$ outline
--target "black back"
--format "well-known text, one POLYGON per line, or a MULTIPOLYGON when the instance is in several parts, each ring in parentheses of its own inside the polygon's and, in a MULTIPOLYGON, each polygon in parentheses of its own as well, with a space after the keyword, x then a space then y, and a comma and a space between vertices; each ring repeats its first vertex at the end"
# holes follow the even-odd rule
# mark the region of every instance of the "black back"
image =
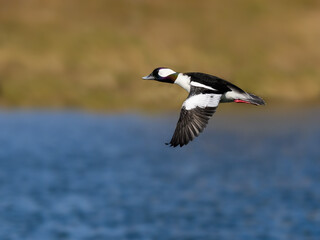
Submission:
POLYGON ((215 76, 203 73, 197 72, 190 72, 185 74, 191 77, 191 81, 199 82, 200 83, 218 90, 218 93, 221 94, 225 93, 229 91, 236 90, 241 93, 244 92, 243 90, 231 83, 225 80, 215 76))

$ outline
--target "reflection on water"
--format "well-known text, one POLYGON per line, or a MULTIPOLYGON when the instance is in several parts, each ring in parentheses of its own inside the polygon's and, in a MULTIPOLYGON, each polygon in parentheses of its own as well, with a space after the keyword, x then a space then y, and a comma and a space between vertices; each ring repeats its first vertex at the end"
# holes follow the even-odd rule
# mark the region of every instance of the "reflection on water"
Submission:
POLYGON ((317 120, 320 116, 319 109, 295 114, 238 116, 216 117, 200 138, 183 148, 169 148, 163 144, 169 140, 174 129, 176 118, 145 117, 134 115, 99 115, 63 112, 58 113, 30 112, 1 112, 0 118, 0 239, 30 239, 34 240, 53 239, 116 239, 217 239, 238 240, 265 239, 320 240, 320 126, 317 120))

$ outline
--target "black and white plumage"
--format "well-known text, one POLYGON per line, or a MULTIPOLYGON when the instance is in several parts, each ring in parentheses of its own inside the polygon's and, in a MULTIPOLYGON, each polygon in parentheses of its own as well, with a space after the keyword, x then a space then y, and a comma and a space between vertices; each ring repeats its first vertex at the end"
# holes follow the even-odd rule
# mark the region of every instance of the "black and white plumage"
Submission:
POLYGON ((154 80, 162 82, 178 84, 187 91, 190 93, 187 99, 183 102, 178 122, 172 138, 169 145, 175 147, 179 145, 181 147, 187 144, 200 134, 207 125, 209 120, 215 112, 219 103, 231 102, 242 103, 247 103, 257 105, 263 105, 266 103, 259 97, 244 91, 240 88, 225 80, 208 74, 196 72, 183 73, 179 73, 167 68, 156 68, 152 73, 142 79, 149 80, 154 80))

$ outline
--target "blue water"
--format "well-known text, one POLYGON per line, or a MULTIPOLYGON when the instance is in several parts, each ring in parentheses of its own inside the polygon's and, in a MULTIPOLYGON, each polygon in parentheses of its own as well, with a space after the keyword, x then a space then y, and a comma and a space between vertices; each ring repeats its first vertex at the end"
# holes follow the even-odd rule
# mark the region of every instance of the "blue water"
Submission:
POLYGON ((133 114, 115 115, 91 114, 72 112, 0 112, 0 240, 49 240, 53 239, 92 240, 107 239, 116 240, 133 239, 146 240, 152 239, 197 240, 201 239, 234 240, 320 240, 320 108, 295 112, 271 114, 250 112, 244 115, 233 113, 220 113, 210 121, 210 125, 202 135, 184 148, 170 148, 163 144, 170 139, 178 116, 141 116, 133 114))

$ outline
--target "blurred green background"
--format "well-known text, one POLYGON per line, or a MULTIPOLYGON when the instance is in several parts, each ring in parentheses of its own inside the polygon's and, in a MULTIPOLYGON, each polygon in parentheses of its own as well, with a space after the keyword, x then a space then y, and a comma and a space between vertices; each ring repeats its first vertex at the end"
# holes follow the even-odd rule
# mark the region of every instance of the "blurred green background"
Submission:
POLYGON ((203 0, 197 1, 186 0, 182 1, 120 0, 114 1, 92 0, 45 0, 0 0, 0 106, 5 107, 50 108, 71 108, 104 111, 150 110, 156 107, 163 110, 168 110, 180 107, 187 94, 184 90, 164 84, 142 81, 141 77, 150 73, 155 67, 166 66, 180 72, 201 71, 222 77, 238 85, 242 88, 263 97, 270 104, 282 103, 289 104, 320 104, 320 0, 298 0, 268 1, 248 0, 216 1, 203 0))

